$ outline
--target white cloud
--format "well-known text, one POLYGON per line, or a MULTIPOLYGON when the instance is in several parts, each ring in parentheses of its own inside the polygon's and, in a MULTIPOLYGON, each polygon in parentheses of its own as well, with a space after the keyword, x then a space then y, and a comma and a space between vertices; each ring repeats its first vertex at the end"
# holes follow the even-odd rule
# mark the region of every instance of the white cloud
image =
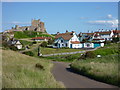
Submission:
POLYGON ((15 21, 11 22, 7 22, 7 24, 30 24, 32 22, 24 22, 15 21))
POLYGON ((110 26, 113 27, 118 27, 118 19, 113 19, 115 20, 100 20, 92 21, 88 21, 88 23, 93 24, 97 24, 101 25, 105 24, 110 26))
POLYGON ((106 16, 110 19, 112 19, 113 18, 111 14, 109 14, 106 16))

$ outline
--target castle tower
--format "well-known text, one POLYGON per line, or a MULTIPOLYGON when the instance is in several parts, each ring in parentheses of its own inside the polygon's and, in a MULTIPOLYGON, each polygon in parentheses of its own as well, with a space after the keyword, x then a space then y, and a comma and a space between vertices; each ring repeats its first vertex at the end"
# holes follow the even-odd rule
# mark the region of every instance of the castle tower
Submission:
POLYGON ((40 19, 36 20, 32 20, 31 25, 37 27, 38 27, 40 23, 40 19))
POLYGON ((45 30, 44 26, 44 22, 40 22, 41 32, 44 32, 45 30))

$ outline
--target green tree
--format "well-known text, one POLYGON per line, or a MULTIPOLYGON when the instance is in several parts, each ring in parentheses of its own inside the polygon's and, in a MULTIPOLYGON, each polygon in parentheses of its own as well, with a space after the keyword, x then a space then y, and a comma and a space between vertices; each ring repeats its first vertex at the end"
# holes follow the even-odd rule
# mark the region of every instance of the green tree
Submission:
POLYGON ((40 46, 43 47, 47 47, 48 43, 45 41, 43 41, 40 46))

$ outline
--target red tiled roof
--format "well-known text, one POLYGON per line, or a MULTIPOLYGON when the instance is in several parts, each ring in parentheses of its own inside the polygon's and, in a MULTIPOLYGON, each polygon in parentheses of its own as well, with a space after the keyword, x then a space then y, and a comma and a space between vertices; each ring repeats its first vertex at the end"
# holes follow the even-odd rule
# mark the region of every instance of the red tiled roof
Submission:
POLYGON ((42 40, 47 39, 51 39, 51 37, 35 37, 31 39, 41 39, 42 40))
POLYGON ((113 30, 113 33, 120 33, 120 30, 113 30))
POLYGON ((68 32, 66 33, 62 33, 55 36, 55 39, 62 37, 64 40, 68 40, 72 38, 73 37, 73 33, 72 35, 73 32, 68 32))
POLYGON ((81 33, 83 34, 90 35, 94 35, 94 33, 81 33))
POLYGON ((77 41, 71 41, 72 44, 79 44, 81 42, 77 41))
POLYGON ((105 31, 103 32, 96 32, 94 33, 105 34, 110 34, 112 32, 110 31, 105 31))

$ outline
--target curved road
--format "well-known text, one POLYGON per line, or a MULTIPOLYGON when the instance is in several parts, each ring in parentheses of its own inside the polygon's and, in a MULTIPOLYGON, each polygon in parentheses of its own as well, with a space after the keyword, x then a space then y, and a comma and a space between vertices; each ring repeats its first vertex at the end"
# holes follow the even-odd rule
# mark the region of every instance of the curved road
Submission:
POLYGON ((71 63, 59 62, 53 62, 54 64, 54 68, 53 66, 52 72, 56 80, 59 81, 63 82, 63 83, 66 87, 67 88, 117 88, 114 86, 110 85, 100 82, 93 80, 81 75, 74 73, 70 70, 69 65, 71 63))

